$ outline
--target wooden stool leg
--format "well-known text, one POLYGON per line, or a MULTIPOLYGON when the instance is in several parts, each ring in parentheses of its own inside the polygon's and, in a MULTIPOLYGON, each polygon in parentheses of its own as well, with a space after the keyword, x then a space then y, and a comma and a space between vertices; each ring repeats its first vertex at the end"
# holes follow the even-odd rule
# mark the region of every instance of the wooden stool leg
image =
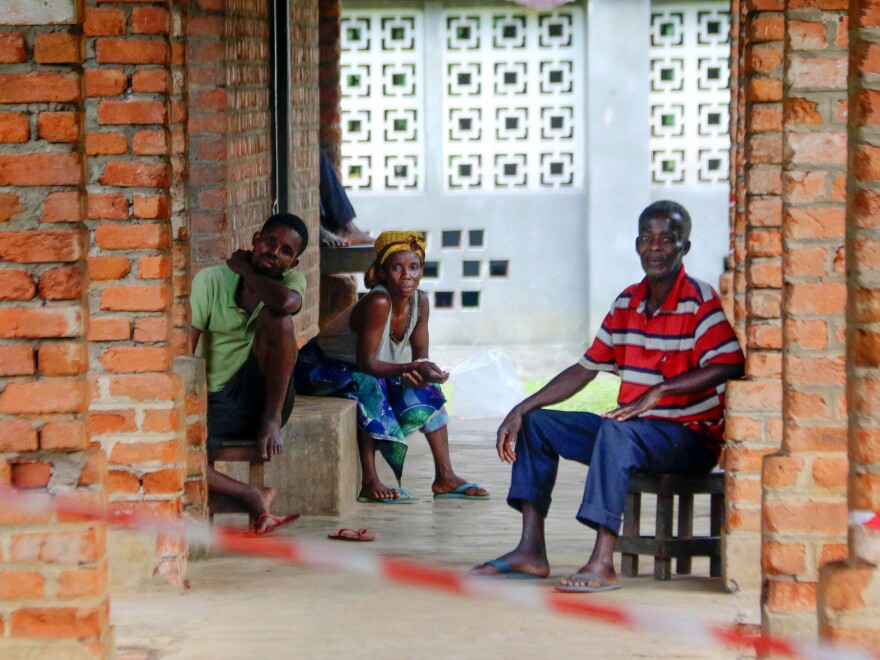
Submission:
POLYGON ((657 495, 657 502, 654 557, 654 578, 658 580, 671 580, 671 558, 660 552, 664 541, 672 537, 674 505, 672 495, 657 495))
MULTIPOLYGON (((262 488, 264 485, 264 462, 249 462, 248 479, 249 484, 258 488, 262 488)), ((254 525, 256 523, 256 519, 252 516, 250 516, 250 520, 254 525)))
MULTIPOLYGON (((625 502, 623 529, 623 536, 627 538, 639 539, 640 535, 641 493, 628 493, 625 502)), ((639 558, 638 554, 622 554, 621 559, 621 572, 623 576, 634 577, 638 576, 639 562, 639 558)))
MULTIPOLYGON (((711 495, 710 510, 710 535, 713 537, 720 537, 724 514, 724 494, 720 493, 711 495)), ((710 577, 720 577, 722 573, 721 557, 720 553, 710 556, 710 577)))
POLYGON ((249 484, 256 487, 261 488, 264 486, 264 463, 260 462, 249 463, 249 484))
MULTIPOLYGON (((677 537, 680 539, 689 539, 693 538, 693 528, 694 496, 691 494, 683 494, 679 496, 678 524, 677 537)), ((678 556, 676 562, 676 573, 682 575, 687 575, 691 574, 692 568, 692 558, 689 556, 678 556)))

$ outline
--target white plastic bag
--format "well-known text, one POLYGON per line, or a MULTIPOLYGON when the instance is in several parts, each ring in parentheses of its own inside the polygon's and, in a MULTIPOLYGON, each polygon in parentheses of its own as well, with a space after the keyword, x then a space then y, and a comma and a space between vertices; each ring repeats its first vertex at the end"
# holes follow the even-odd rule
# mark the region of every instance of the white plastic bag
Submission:
POLYGON ((523 385, 517 376, 511 361, 501 350, 492 349, 473 356, 453 369, 450 375, 450 381, 453 386, 450 402, 453 416, 462 419, 476 419, 505 416, 513 406, 520 402, 525 396, 523 385))

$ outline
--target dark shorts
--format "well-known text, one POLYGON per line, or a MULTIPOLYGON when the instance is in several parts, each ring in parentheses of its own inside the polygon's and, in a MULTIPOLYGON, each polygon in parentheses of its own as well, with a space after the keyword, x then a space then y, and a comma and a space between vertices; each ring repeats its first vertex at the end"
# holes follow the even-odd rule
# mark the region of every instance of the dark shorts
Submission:
MULTIPOLYGON (((225 440, 256 440, 265 401, 265 378, 260 369, 258 361, 254 353, 250 353, 246 362, 233 378, 222 390, 208 394, 208 409, 207 416, 208 436, 207 447, 216 447, 225 440)), ((294 407, 295 390, 292 374, 282 407, 281 424, 286 424, 294 407)))

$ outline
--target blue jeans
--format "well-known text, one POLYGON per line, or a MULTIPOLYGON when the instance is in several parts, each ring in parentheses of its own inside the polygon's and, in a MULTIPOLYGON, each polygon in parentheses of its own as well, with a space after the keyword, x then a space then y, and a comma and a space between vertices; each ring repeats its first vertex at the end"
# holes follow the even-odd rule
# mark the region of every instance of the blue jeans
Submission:
POLYGON ((560 456, 589 466, 583 498, 576 517, 580 522, 594 528, 601 526, 619 534, 625 499, 631 474, 640 471, 663 473, 705 473, 712 469, 718 460, 699 435, 680 423, 653 419, 634 419, 626 422, 604 419, 592 413, 568 412, 541 409, 529 413, 524 419, 516 444, 516 460, 513 464, 511 483, 507 501, 511 507, 520 510, 522 501, 530 502, 542 517, 546 517, 549 509, 560 456))

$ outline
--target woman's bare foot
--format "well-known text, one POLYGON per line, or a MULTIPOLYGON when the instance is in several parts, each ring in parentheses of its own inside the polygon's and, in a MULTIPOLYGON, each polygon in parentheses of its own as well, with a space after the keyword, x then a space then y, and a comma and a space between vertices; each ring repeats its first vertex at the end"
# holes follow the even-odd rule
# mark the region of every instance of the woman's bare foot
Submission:
MULTIPOLYGON (((550 566, 546 556, 532 553, 527 553, 516 549, 511 552, 501 556, 495 561, 505 564, 515 571, 543 578, 549 576, 550 566)), ((467 574, 473 576, 491 576, 506 573, 500 567, 487 562, 474 567, 467 574)))
POLYGON ((322 226, 320 228, 320 247, 345 247, 349 246, 349 242, 345 239, 331 232, 322 226))
POLYGON ((396 499, 400 497, 400 493, 396 489, 386 486, 383 482, 378 481, 363 482, 359 497, 369 499, 396 499))
POLYGON ((351 245, 369 245, 374 243, 375 239, 367 233, 356 226, 352 220, 341 227, 336 233, 341 238, 345 240, 351 245))
MULTIPOLYGON (((432 486, 432 490, 434 494, 442 494, 452 492, 459 487, 470 482, 455 475, 450 478, 445 479, 439 478, 435 479, 432 486)), ((486 496, 490 493, 483 488, 472 487, 465 490, 462 494, 472 496, 486 496)))

